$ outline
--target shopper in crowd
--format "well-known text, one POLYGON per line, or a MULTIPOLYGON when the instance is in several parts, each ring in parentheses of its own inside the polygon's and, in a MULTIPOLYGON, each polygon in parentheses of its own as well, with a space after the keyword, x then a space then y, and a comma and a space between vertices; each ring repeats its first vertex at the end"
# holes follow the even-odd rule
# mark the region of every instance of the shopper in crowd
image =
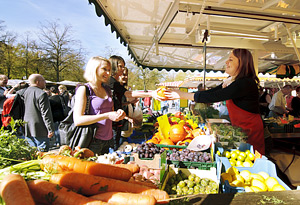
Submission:
MULTIPOLYGON (((109 58, 109 59, 111 63, 111 76, 109 82, 109 86, 112 91, 113 94, 114 110, 122 109, 122 98, 125 94, 125 97, 130 98, 137 98, 152 97, 156 98, 157 96, 156 92, 148 91, 130 91, 120 84, 119 79, 120 76, 122 75, 125 68, 125 62, 123 58, 119 56, 114 55, 109 58)), ((114 123, 113 127, 114 133, 115 144, 114 148, 116 149, 119 147, 119 143, 121 135, 121 127, 122 125, 119 121, 118 123, 114 123)))
POLYGON ((271 102, 268 107, 269 107, 270 111, 268 117, 274 117, 283 116, 284 114, 288 114, 289 111, 288 110, 286 106, 286 100, 285 96, 291 93, 292 89, 292 86, 290 85, 285 85, 285 86, 273 95, 271 102))
POLYGON ((294 97, 292 94, 293 93, 290 93, 285 96, 286 100, 286 107, 288 111, 292 110, 291 104, 292 100, 294 97))
POLYGON ((30 85, 24 93, 25 115, 24 113, 25 129, 25 138, 31 146, 37 147, 39 150, 48 151, 49 149, 50 142, 49 138, 53 137, 54 131, 54 127, 52 114, 49 100, 47 94, 43 90, 46 84, 45 80, 43 76, 39 74, 31 74, 28 79, 30 85))
POLYGON ((195 93, 190 93, 177 90, 169 90, 165 91, 165 94, 168 99, 179 99, 177 98, 193 100, 196 102, 207 103, 226 101, 226 104, 231 122, 232 125, 240 127, 248 134, 248 143, 252 144, 255 150, 258 150, 261 154, 265 154, 264 130, 262 121, 259 110, 259 101, 258 103, 259 93, 258 89, 259 81, 255 71, 252 54, 248 49, 234 49, 230 54, 228 59, 226 62, 226 67, 225 71, 230 77, 225 80, 222 84, 212 89, 204 91, 198 91, 195 93))
MULTIPOLYGON (((133 116, 134 104, 140 100, 137 98, 127 98, 124 94, 122 97, 122 109, 125 111, 127 118, 121 121, 122 125, 121 126, 121 136, 119 141, 119 145, 121 145, 126 139, 128 137, 133 133, 133 129, 134 119, 132 118, 133 116)), ((128 69, 126 66, 123 71, 123 74, 119 77, 119 81, 122 86, 127 90, 128 82, 128 69)))
POLYGON ((261 86, 259 89, 259 96, 260 94, 259 100, 260 112, 262 116, 263 117, 267 117, 269 115, 269 111, 270 111, 268 107, 271 102, 271 97, 268 93, 266 89, 264 92, 264 90, 261 86))
POLYGON ((6 95, 8 92, 9 91, 7 85, 8 81, 8 77, 5 75, 0 75, 0 127, 2 127, 2 122, 1 117, 3 109, 3 104, 6 99, 6 95))
POLYGON ((109 153, 109 148, 114 146, 112 127, 112 122, 122 120, 125 116, 125 112, 121 109, 116 109, 114 112, 113 107, 112 94, 110 88, 104 83, 107 83, 110 77, 111 67, 109 60, 98 56, 91 58, 88 62, 84 74, 84 78, 89 82, 85 85, 89 88, 90 96, 89 95, 90 101, 89 114, 87 115, 84 114, 86 107, 87 100, 86 95, 87 95, 85 86, 79 86, 76 91, 74 108, 73 115, 74 122, 76 126, 90 125, 91 124, 97 123, 98 128, 96 134, 93 139, 89 147, 92 151, 98 154, 102 154, 109 153))
POLYGON ((50 86, 51 97, 50 95, 49 100, 51 108, 54 124, 55 132, 54 130, 55 140, 55 146, 59 146, 60 144, 60 137, 58 129, 58 127, 60 123, 65 117, 63 112, 63 108, 62 101, 64 101, 64 99, 61 95, 60 96, 56 87, 52 86, 51 88, 50 86))
POLYGON ((300 116, 300 86, 296 88, 296 96, 292 99, 291 106, 291 111, 288 113, 294 116, 295 117, 299 118, 300 116))
POLYGON ((66 105, 70 105, 71 96, 67 89, 68 88, 64 85, 59 85, 58 90, 59 90, 59 94, 64 97, 65 103, 66 105))

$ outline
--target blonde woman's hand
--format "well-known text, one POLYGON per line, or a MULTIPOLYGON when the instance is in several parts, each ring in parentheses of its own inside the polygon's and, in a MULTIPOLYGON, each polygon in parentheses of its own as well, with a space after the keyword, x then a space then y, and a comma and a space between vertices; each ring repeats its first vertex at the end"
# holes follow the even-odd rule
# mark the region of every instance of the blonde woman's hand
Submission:
POLYGON ((114 111, 109 113, 109 116, 108 116, 110 120, 115 121, 119 121, 123 119, 124 119, 124 118, 126 115, 124 111, 120 109, 118 111, 114 111))

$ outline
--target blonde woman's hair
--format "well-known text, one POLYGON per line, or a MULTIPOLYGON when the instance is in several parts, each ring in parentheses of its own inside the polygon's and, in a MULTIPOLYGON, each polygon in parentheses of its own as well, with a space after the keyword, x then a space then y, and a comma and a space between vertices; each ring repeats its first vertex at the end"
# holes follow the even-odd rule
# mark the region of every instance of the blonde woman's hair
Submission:
POLYGON ((110 61, 108 59, 98 56, 90 58, 90 59, 87 64, 86 67, 83 78, 84 77, 88 82, 96 83, 97 81, 97 69, 100 65, 102 61, 104 61, 110 64, 110 61))
POLYGON ((59 89, 66 91, 67 89, 68 88, 64 85, 59 85, 58 88, 59 89))

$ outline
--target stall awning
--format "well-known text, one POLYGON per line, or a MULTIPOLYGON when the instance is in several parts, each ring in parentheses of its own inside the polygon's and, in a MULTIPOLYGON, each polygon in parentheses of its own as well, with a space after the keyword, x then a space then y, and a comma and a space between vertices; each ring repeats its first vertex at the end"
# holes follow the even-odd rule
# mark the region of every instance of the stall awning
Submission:
POLYGON ((252 50, 259 72, 264 72, 275 65, 295 63, 299 64, 300 54, 299 56, 300 38, 298 34, 300 30, 300 1, 285 0, 283 5, 274 0, 257 1, 237 0, 143 0, 87 0, 94 5, 98 16, 104 16, 106 25, 111 27, 111 32, 115 32, 121 43, 128 47, 128 52, 139 66, 160 70, 164 69, 169 70, 203 70, 204 66, 203 37, 207 29, 209 36, 207 40, 206 71, 224 71, 224 66, 230 52, 234 48, 246 48, 252 50))

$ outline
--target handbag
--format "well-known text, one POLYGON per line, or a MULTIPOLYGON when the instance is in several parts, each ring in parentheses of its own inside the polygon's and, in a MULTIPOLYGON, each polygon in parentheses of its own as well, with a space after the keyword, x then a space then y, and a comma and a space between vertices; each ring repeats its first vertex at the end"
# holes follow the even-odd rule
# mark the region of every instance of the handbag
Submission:
POLYGON ((61 103, 63 111, 63 115, 65 119, 68 115, 71 109, 69 106, 67 106, 65 102, 63 97, 60 95, 59 96, 61 103))
MULTIPOLYGON (((69 145, 73 150, 77 145, 81 148, 88 148, 94 137, 96 133, 98 127, 95 123, 90 125, 78 126, 75 125, 73 119, 73 111, 74 107, 72 107, 72 108, 68 114, 68 116, 60 123, 59 128, 60 137, 61 141, 61 145, 69 145)), ((90 92, 87 86, 85 86, 86 90, 87 103, 86 105, 85 114, 89 114, 90 97, 89 99, 90 92)), ((72 99, 74 102, 74 95, 72 99)))
POLYGON ((132 118, 134 119, 134 128, 138 128, 142 126, 143 118, 143 114, 141 106, 139 102, 137 102, 135 108, 133 112, 132 118))

